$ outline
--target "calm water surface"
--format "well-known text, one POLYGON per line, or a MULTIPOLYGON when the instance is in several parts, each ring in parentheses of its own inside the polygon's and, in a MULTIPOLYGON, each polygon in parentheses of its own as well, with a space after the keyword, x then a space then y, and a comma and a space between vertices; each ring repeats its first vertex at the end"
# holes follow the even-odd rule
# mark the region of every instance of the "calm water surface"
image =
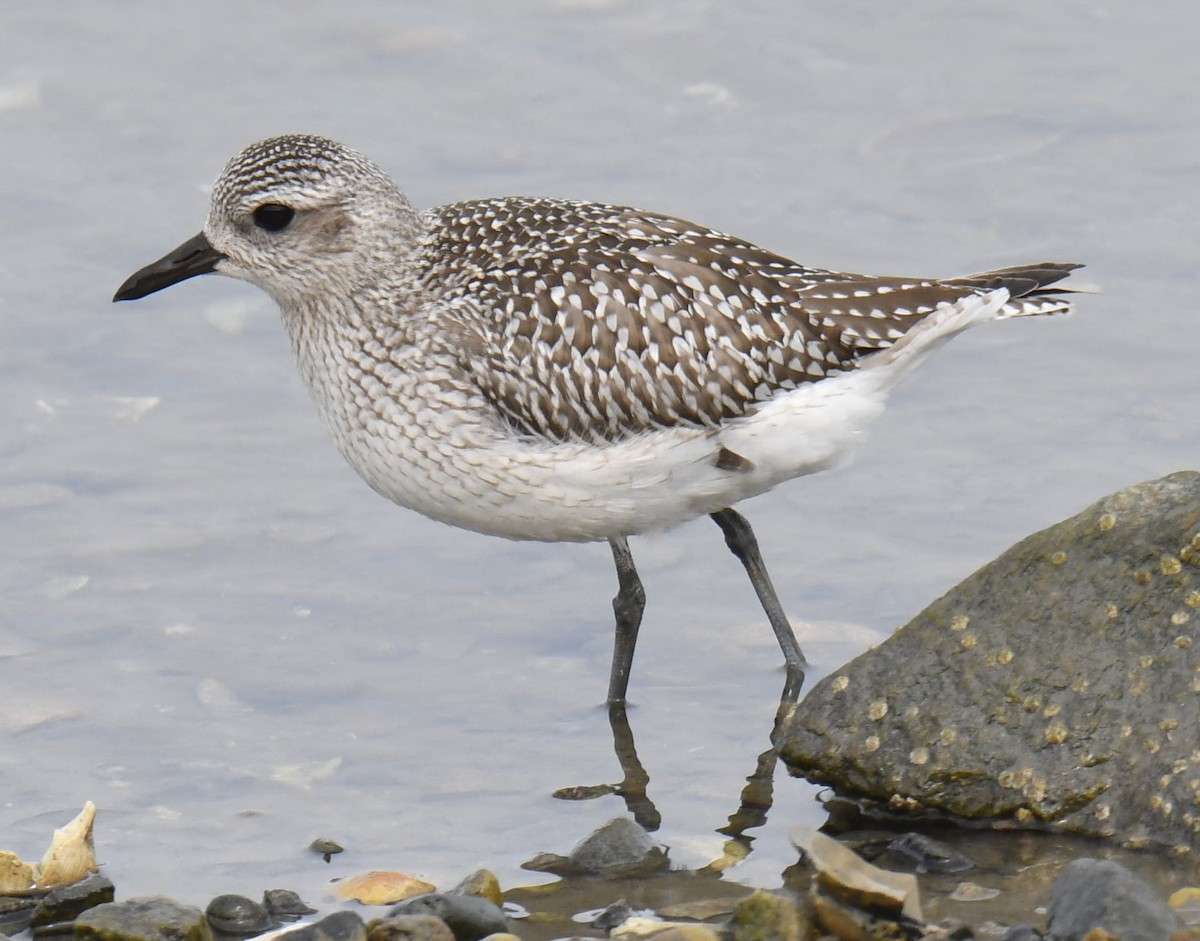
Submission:
MULTIPOLYGON (((418 204, 524 192, 631 203, 704 221, 818 266, 942 276, 1041 258, 1089 262, 1083 279, 1104 286, 1074 318, 994 324, 958 340, 907 385, 848 467, 785 486, 744 506, 818 677, 862 651, 1009 544, 1119 487, 1197 464, 1195 254, 1200 169, 1199 72, 1186 0, 1141 4, 921 1, 909 4, 657 2, 209 3, 199 7, 115 1, 6 6, 0 14, 0 845, 36 859, 51 833, 90 799, 98 803, 97 851, 123 896, 161 891, 202 904, 210 894, 286 885, 320 901, 331 876, 395 866, 446 884, 486 864, 508 885, 541 880, 517 868, 538 850, 564 851, 624 806, 615 796, 577 804, 552 799, 555 788, 620 780, 604 709, 615 583, 607 547, 511 544, 443 527, 383 503, 340 461, 305 397, 271 303, 249 286, 203 278, 133 306, 108 303, 124 276, 197 231, 204 220, 207 187, 231 153, 269 133, 312 130, 350 142, 393 172, 418 204), (339 839, 349 850, 328 867, 303 849, 316 835, 339 839)), ((632 683, 630 720, 674 863, 697 868, 723 856, 723 827, 768 740, 780 682, 777 647, 743 574, 705 519, 633 544, 650 600, 632 683)), ((771 886, 793 860, 787 829, 823 819, 812 788, 779 773, 773 813, 731 878, 771 886)))

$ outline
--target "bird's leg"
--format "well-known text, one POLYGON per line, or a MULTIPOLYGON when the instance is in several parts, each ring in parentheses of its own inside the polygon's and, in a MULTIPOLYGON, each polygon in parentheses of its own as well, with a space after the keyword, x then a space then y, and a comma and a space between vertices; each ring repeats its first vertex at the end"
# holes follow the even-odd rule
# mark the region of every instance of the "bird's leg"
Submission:
POLYGON ((638 633, 645 604, 645 594, 625 537, 614 537, 609 539, 618 576, 618 592, 612 601, 616 621, 614 649, 608 696, 609 704, 624 702, 638 633))
POLYGON ((712 518, 722 530, 728 547, 744 566, 773 629, 786 661, 789 680, 785 687, 783 699, 795 698, 803 679, 806 661, 766 570, 751 526, 744 517, 732 509, 726 508, 711 514, 712 518))

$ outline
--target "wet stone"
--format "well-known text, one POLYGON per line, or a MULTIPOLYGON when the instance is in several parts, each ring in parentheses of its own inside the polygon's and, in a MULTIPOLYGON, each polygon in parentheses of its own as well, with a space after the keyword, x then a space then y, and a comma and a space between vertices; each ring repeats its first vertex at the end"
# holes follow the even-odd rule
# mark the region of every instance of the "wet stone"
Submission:
POLYGON ((473 896, 442 893, 430 893, 405 900, 388 912, 389 918, 401 915, 432 915, 442 920, 447 925, 457 941, 476 941, 494 933, 507 933, 509 929, 507 921, 500 908, 487 900, 473 896))
POLYGON ((181 905, 168 899, 159 897, 142 897, 119 902, 106 903, 87 910, 76 918, 74 935, 77 941, 212 941, 213 935, 203 912, 194 907, 181 905))
POLYGON ((494 873, 486 869, 480 869, 465 878, 451 890, 451 894, 469 895, 485 899, 498 906, 503 905, 503 896, 498 878, 494 873))
POLYGON ((884 850, 873 862, 881 868, 922 873, 953 873, 965 871, 973 867, 973 862, 949 846, 924 834, 909 832, 891 841, 884 850))
POLYGON ((308 914, 314 914, 317 910, 310 907, 300 899, 296 892, 285 889, 272 889, 264 892, 263 904, 274 920, 282 922, 294 921, 308 914))
POLYGON ((1009 927, 1003 936, 1002 941, 1042 941, 1043 936, 1040 931, 1028 924, 1017 924, 1009 927))
POLYGON ((813 919, 822 933, 833 936, 841 941, 918 941, 931 933, 936 938, 936 932, 929 932, 929 927, 898 913, 890 915, 849 904, 846 899, 835 896, 814 883, 810 889, 808 899, 813 919))
POLYGON ((800 941, 809 936, 811 927, 808 912, 794 897, 786 893, 773 893, 759 889, 738 902, 728 925, 728 934, 732 941, 800 941))
POLYGON ((641 826, 631 819, 619 816, 603 825, 578 844, 568 857, 543 852, 522 865, 525 869, 549 872, 562 876, 579 875, 599 875, 612 878, 648 874, 666 869, 669 863, 666 853, 641 826))
POLYGON ((355 912, 341 911, 332 914, 318 921, 296 928, 289 929, 286 937, 288 941, 367 941, 367 932, 365 924, 355 912))
POLYGON ((24 897, 0 897, 0 932, 11 935, 19 933, 29 928, 38 902, 38 898, 24 897))
POLYGON ((1200 643, 1192 644, 1200 621, 1200 474, 1189 470, 1109 495, 1076 516, 1025 539, 936 601, 882 644, 820 681, 798 706, 786 731, 780 755, 793 772, 844 794, 896 810, 923 811, 1114 838, 1135 847, 1157 844, 1179 853, 1200 851, 1200 816, 1192 801, 1200 782, 1193 728, 1200 643))
POLYGON ((71 922, 83 912, 98 905, 113 901, 115 893, 114 884, 106 877, 96 872, 75 883, 53 889, 40 900, 33 914, 31 925, 34 929, 71 922))
POLYGON ((455 941, 455 936, 446 923, 440 918, 430 914, 402 914, 374 920, 368 925, 368 941, 455 941))
POLYGON ((1053 885, 1048 907, 1046 936, 1053 941, 1081 941, 1097 928, 1124 941, 1164 941, 1183 927, 1182 922, 1155 890, 1125 867, 1113 861, 1084 858, 1073 861, 1064 868, 1053 885))
POLYGON ((234 894, 223 894, 212 899, 206 909, 206 916, 213 930, 223 935, 239 937, 248 937, 262 933, 272 927, 272 920, 265 906, 246 897, 234 894))
POLYGON ((343 852, 344 848, 335 841, 327 838, 317 838, 310 845, 310 850, 322 856, 324 862, 329 863, 333 855, 339 854, 343 852))

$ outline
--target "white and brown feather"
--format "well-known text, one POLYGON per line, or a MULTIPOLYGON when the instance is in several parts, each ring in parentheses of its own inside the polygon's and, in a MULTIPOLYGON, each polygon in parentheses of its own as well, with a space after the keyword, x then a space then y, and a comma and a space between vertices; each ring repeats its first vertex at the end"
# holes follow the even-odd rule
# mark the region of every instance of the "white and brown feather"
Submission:
POLYGON ((612 441, 666 426, 714 427, 747 413, 781 393, 856 367, 863 356, 888 347, 941 305, 1005 287, 1012 297, 1003 316, 1059 312, 1069 306, 1051 285, 1077 266, 1051 263, 1010 268, 945 281, 866 276, 807 267, 733 237, 669 216, 603 204, 532 198, 510 198, 457 203, 429 211, 423 257, 424 288, 459 318, 468 340, 461 351, 465 364, 496 409, 518 431, 559 440, 612 441))

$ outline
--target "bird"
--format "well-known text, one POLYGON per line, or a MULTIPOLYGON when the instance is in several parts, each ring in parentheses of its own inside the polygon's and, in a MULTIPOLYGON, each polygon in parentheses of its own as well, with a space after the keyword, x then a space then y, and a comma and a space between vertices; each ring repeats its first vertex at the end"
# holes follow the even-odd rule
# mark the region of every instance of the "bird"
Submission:
POLYGON ((312 399, 343 456, 372 489, 395 503, 449 525, 513 540, 609 543, 617 574, 615 636, 607 702, 624 704, 646 597, 627 540, 708 514, 747 573, 783 653, 789 685, 798 690, 807 662, 777 595, 750 524, 733 506, 783 482, 831 467, 881 412, 890 391, 933 351, 958 332, 983 321, 1068 312, 1073 292, 1059 283, 1081 264, 1038 262, 945 279, 861 275, 810 267, 738 238, 671 215, 601 202, 539 197, 483 198, 419 210, 381 167, 348 147, 319 135, 289 134, 257 141, 229 160, 215 182, 203 231, 125 280, 113 301, 138 299, 195 276, 212 272, 249 282, 273 297, 312 399))

